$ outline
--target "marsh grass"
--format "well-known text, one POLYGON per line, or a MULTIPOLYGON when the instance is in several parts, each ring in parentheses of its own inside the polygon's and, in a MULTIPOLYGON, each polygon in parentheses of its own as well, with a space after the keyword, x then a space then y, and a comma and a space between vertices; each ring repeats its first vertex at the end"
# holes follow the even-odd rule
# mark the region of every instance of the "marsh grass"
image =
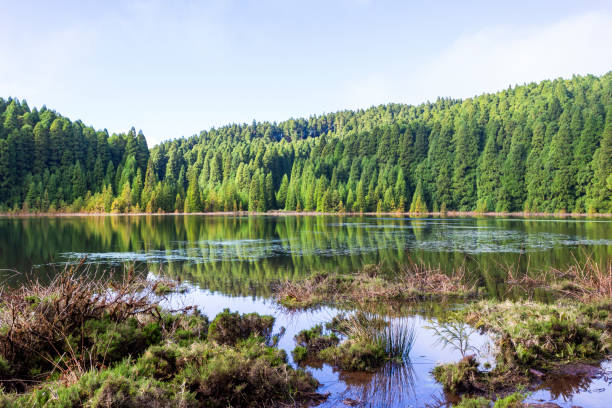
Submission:
POLYGON ((373 344, 382 349, 387 357, 392 360, 401 361, 409 358, 409 354, 414 344, 416 337, 416 330, 414 320, 406 317, 394 318, 383 317, 365 312, 358 311, 345 318, 341 326, 344 333, 348 338, 355 339, 359 342, 373 344))
POLYGON ((341 369, 352 371, 374 371, 389 362, 403 363, 409 360, 409 354, 416 337, 416 332, 414 322, 407 318, 394 319, 384 318, 360 311, 347 315, 339 315, 333 318, 326 326, 325 332, 322 325, 318 325, 308 330, 301 331, 295 338, 297 346, 292 353, 295 361, 299 363, 306 362, 313 364, 320 362, 327 362, 341 369))
POLYGON ((416 338, 416 332, 414 320, 407 318, 399 318, 397 319, 389 320, 387 325, 375 335, 375 342, 382 347, 390 358, 402 361, 408 359, 416 338))
POLYGON ((587 257, 586 261, 582 263, 575 261, 573 265, 564 270, 553 269, 551 272, 554 279, 554 286, 557 291, 567 296, 583 301, 589 302, 612 299, 612 260, 608 260, 607 263, 603 264, 594 261, 592 257, 587 257))
POLYGON ((365 305, 384 302, 391 302, 420 301, 430 299, 461 298, 472 297, 476 295, 475 284, 468 279, 465 267, 461 266, 449 273, 444 273, 440 267, 431 267, 423 263, 412 262, 390 275, 383 272, 382 265, 372 265, 364 267, 361 271, 353 275, 348 275, 332 273, 320 273, 299 281, 287 281, 279 283, 274 289, 275 297, 280 304, 288 308, 303 308, 319 306, 330 303, 356 305, 365 305))
MULTIPOLYGON (((169 327, 178 323, 178 319, 167 319, 168 315, 161 312, 159 302, 163 297, 158 295, 158 287, 164 283, 147 280, 132 268, 126 268, 122 275, 111 277, 109 272, 91 268, 83 259, 80 263, 66 267, 45 284, 37 279, 28 281, 17 289, 4 288, 0 293, 0 356, 3 363, 0 368, 0 382, 10 387, 25 388, 25 384, 40 381, 57 372, 68 382, 73 381, 87 371, 99 368, 133 353, 138 353, 162 337, 162 330, 166 336, 179 327, 169 327)), ((191 306, 180 310, 185 312, 194 310, 191 306)))
POLYGON ((249 407, 294 405, 323 398, 315 392, 319 384, 309 373, 288 364, 286 353, 275 347, 277 339, 272 333, 274 317, 254 314, 239 314, 223 310, 209 327, 208 319, 190 307, 176 310, 163 310, 159 303, 166 290, 157 290, 162 283, 144 279, 146 274, 138 274, 129 267, 122 277, 112 278, 88 267, 83 261, 57 274, 48 284, 33 279, 18 289, 0 292, 0 407, 15 408, 53 407, 57 408, 98 407, 249 407))
POLYGON ((578 261, 575 257, 573 263, 565 268, 550 268, 542 270, 534 270, 529 268, 529 262, 524 272, 516 265, 499 265, 500 269, 505 271, 506 292, 517 288, 530 298, 536 289, 543 289, 562 297, 578 300, 584 302, 592 302, 612 299, 612 260, 602 263, 595 261, 592 256, 584 254, 584 261, 578 261))

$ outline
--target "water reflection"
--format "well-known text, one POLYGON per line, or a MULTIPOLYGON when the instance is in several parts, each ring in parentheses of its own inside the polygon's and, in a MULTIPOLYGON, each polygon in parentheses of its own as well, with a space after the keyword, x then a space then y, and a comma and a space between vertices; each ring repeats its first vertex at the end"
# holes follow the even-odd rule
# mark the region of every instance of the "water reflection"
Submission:
POLYGON ((540 269, 552 266, 560 267, 592 255, 595 260, 603 261, 612 256, 612 221, 600 220, 564 219, 434 218, 418 219, 400 218, 308 216, 300 217, 227 217, 166 215, 162 216, 42 217, 20 218, 0 218, 0 267, 24 271, 46 269, 50 263, 61 264, 88 256, 89 262, 114 267, 128 261, 143 264, 155 271, 163 270, 172 276, 196 282, 203 287, 236 295, 270 295, 269 284, 280 279, 292 279, 316 271, 328 270, 352 272, 367 264, 380 264, 389 271, 409 262, 422 262, 449 270, 463 264, 494 296, 503 296, 504 265, 516 265, 519 270, 527 268, 540 269))
POLYGON ((416 392, 415 385, 418 381, 413 364, 409 362, 401 363, 389 362, 374 373, 357 373, 353 372, 341 373, 338 378, 347 385, 347 390, 338 397, 353 401, 358 406, 381 407, 404 406, 408 406, 415 400, 416 392))
MULTIPOLYGON (((0 218, 0 267, 21 271, 33 271, 43 276, 51 273, 50 264, 60 268, 64 263, 87 255, 90 264, 101 267, 121 265, 126 259, 155 273, 162 272, 190 284, 188 293, 174 296, 171 301, 174 306, 195 304, 211 318, 226 307, 233 311, 270 314, 276 317, 275 333, 285 326, 287 332, 278 345, 289 353, 295 346, 293 337, 299 331, 330 320, 338 311, 331 308, 288 314, 270 300, 271 284, 281 279, 294 279, 315 271, 328 270, 350 273, 367 264, 379 264, 390 271, 409 262, 422 262, 448 270, 463 265, 485 286, 491 296, 506 296, 506 289, 503 284, 508 264, 522 272, 528 267, 537 270, 553 266, 559 268, 590 256, 601 262, 612 258, 612 222, 607 220, 563 219, 435 218, 427 219, 360 217, 291 217, 105 216, 104 217, 0 218)), ((320 391, 332 393, 322 407, 339 406, 347 398, 362 402, 364 406, 423 406, 444 399, 440 385, 436 383, 430 373, 436 364, 457 361, 468 351, 468 347, 442 347, 428 326, 444 330, 434 316, 445 306, 438 304, 398 305, 397 314, 410 312, 418 333, 408 363, 388 364, 375 373, 365 374, 338 372, 327 364, 308 368, 322 384, 320 391)), ((557 382, 546 383, 530 397, 533 401, 554 401, 563 406, 575 405, 605 407, 612 398, 612 388, 606 376, 561 378, 557 382)), ((469 345, 481 352, 480 361, 487 361, 490 339, 479 333, 469 333, 469 345)), ((4 275, 13 284, 18 284, 23 275, 4 275)))
MULTIPOLYGON (((441 394, 442 388, 433 378, 430 373, 435 365, 459 360, 461 356, 458 351, 436 345, 432 330, 426 327, 438 325, 437 320, 431 317, 426 318, 419 315, 413 315, 401 319, 409 319, 414 326, 417 333, 409 358, 403 363, 389 363, 373 373, 362 373, 339 371, 327 364, 306 367, 321 384, 319 392, 330 393, 329 398, 319 406, 323 408, 344 406, 343 401, 349 399, 365 407, 392 407, 422 406, 431 401, 432 395, 441 394)), ((285 327, 285 335, 279 340, 279 347, 287 352, 289 360, 292 361, 291 352, 295 346, 294 336, 301 330, 329 321, 341 311, 333 308, 288 313, 268 299, 257 297, 229 296, 188 285, 189 290, 185 293, 174 295, 169 301, 168 306, 175 308, 195 304, 206 314, 211 317, 222 311, 226 307, 242 313, 254 312, 273 315, 276 319, 274 332, 280 331, 281 327, 285 327)), ((476 332, 471 339, 475 347, 485 350, 492 339, 476 332)), ((482 362, 487 360, 487 356, 481 355, 482 362)))
POLYGON ((600 366, 592 366, 584 364, 576 364, 569 368, 567 373, 556 375, 546 379, 540 386, 539 389, 529 396, 528 401, 535 402, 553 402, 563 407, 568 407, 580 406, 598 408, 609 407, 612 400, 612 361, 603 362, 600 366))

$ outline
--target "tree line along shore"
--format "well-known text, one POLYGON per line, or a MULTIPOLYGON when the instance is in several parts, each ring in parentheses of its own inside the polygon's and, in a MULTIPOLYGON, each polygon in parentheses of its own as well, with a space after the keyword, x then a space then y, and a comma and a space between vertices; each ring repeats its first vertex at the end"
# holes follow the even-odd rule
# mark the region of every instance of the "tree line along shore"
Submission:
POLYGON ((149 148, 144 135, 133 128, 126 133, 112 134, 69 119, 43 106, 39 110, 18 99, 0 99, 0 212, 52 213, 61 212, 121 213, 255 211, 284 210, 302 212, 378 213, 395 212, 427 213, 432 212, 611 214, 612 208, 612 72, 601 76, 582 76, 522 85, 464 100, 442 99, 418 105, 389 104, 356 111, 343 111, 274 123, 233 124, 204 131, 192 137, 171 140, 149 148))

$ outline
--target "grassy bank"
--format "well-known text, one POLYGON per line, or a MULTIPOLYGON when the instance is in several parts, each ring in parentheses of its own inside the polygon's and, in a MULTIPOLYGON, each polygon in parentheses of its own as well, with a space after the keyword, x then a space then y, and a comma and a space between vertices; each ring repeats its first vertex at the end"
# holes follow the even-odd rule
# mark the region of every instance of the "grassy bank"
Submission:
POLYGON ((121 281, 87 277, 72 270, 61 274, 48 285, 31 282, 14 291, 5 291, 0 294, 0 383, 3 389, 0 398, 0 407, 138 407, 142 406, 213 407, 241 407, 293 405, 320 398, 316 391, 318 384, 311 375, 300 369, 294 369, 288 364, 286 353, 276 347, 277 337, 272 332, 274 317, 254 314, 240 315, 226 310, 210 322, 195 309, 163 310, 158 304, 168 290, 160 290, 160 284, 138 278, 130 271, 121 281))

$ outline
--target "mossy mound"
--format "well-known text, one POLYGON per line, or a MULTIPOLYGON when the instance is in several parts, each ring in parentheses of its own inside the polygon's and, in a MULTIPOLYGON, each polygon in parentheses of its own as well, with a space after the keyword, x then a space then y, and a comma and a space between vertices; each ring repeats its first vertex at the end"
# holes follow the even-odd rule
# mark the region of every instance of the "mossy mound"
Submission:
POLYGON ((241 314, 237 312, 230 312, 229 309, 224 309, 224 311, 218 314, 210 324, 208 336, 210 340, 214 341, 220 344, 232 345, 253 336, 257 336, 262 338, 267 342, 272 341, 272 332, 274 324, 274 317, 266 315, 259 315, 255 313, 245 314, 241 314))
POLYGON ((470 393, 483 390, 477 384, 482 382, 482 374, 478 369, 478 363, 473 356, 468 356, 456 363, 452 363, 436 366, 433 371, 433 376, 443 387, 445 391, 455 394, 470 393))
POLYGON ((453 406, 456 408, 521 408, 528 406, 522 403, 526 396, 520 393, 514 393, 504 397, 496 399, 498 400, 492 401, 484 397, 464 398, 456 405, 453 406))
MULTIPOLYGON (((500 350, 498 362, 506 366, 533 367, 545 367, 551 363, 555 363, 598 358, 602 356, 605 350, 605 333, 595 328, 596 321, 577 305, 568 303, 548 304, 527 301, 494 303, 490 301, 482 301, 469 306, 465 313, 468 321, 476 326, 492 331, 499 336, 498 345, 500 350)), ((600 312, 593 311, 598 317, 600 312)))
MULTIPOLYGON (((374 337, 358 336, 355 329, 342 333, 343 340, 329 328, 348 327, 348 322, 347 318, 337 316, 332 320, 331 324, 327 324, 325 331, 322 325, 317 325, 310 329, 302 331, 295 336, 297 346, 292 352, 294 360, 299 363, 306 361, 313 362, 325 362, 343 370, 356 371, 371 371, 381 366, 392 359, 386 352, 383 346, 374 337)), ((374 324, 379 324, 379 320, 375 320, 374 324)))
POLYGON ((385 362, 390 361, 384 350, 379 344, 368 343, 354 339, 347 339, 338 346, 329 347, 320 351, 318 354, 319 358, 341 369, 352 371, 371 371, 382 366, 385 362))
POLYGON ((317 325, 310 329, 301 331, 294 337, 297 345, 292 353, 295 363, 301 363, 310 357, 314 357, 318 356, 319 352, 327 348, 338 345, 340 339, 333 333, 327 334, 323 334, 323 329, 322 325, 317 325))

